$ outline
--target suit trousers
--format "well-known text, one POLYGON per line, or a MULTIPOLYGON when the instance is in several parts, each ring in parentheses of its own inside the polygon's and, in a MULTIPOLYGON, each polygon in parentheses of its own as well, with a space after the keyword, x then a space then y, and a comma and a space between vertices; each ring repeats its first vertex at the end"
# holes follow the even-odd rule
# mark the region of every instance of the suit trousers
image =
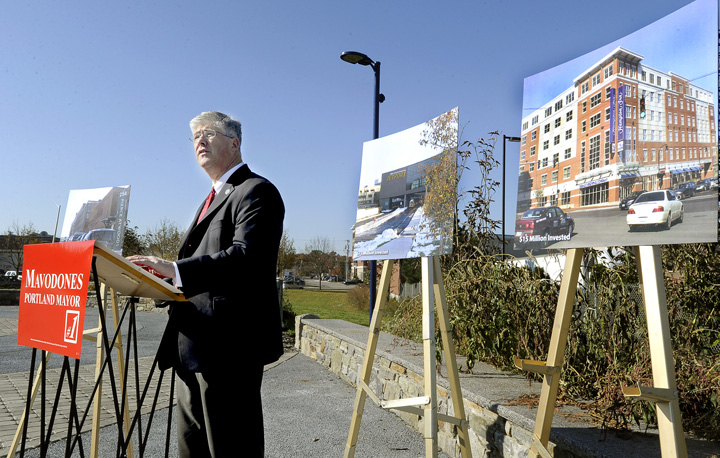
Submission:
POLYGON ((264 457, 264 432, 261 393, 263 366, 254 363, 251 367, 234 368, 228 365, 225 373, 204 374, 199 372, 183 373, 178 384, 178 417, 177 421, 179 458, 264 457))

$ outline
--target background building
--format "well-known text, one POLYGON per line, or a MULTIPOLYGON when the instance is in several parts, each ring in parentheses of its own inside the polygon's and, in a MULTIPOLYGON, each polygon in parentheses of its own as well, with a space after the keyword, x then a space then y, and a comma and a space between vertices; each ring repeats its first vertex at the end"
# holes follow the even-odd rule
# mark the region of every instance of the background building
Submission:
POLYGON ((424 204, 426 192, 425 181, 426 170, 439 162, 439 155, 427 159, 402 168, 387 172, 382 174, 381 184, 379 194, 379 203, 381 212, 400 208, 413 207, 424 204))

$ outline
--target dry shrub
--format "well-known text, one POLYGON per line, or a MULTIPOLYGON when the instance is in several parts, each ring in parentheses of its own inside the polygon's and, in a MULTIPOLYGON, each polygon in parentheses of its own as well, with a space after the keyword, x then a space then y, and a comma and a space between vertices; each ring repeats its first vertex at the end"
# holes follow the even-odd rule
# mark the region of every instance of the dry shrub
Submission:
POLYGON ((370 291, 368 286, 364 284, 359 284, 353 288, 348 291, 349 301, 357 310, 369 309, 370 291))

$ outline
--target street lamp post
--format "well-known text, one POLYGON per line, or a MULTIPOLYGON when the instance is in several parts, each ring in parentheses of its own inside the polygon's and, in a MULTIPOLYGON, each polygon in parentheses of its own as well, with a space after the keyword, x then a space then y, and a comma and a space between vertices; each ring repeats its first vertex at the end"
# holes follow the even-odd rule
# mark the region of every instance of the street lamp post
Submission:
MULTIPOLYGON (((378 61, 374 61, 365 54, 353 51, 346 51, 341 54, 340 58, 344 61, 353 64, 359 64, 365 66, 369 66, 373 69, 375 77, 374 108, 373 140, 379 138, 379 104, 385 101, 385 96, 380 93, 380 69, 381 63, 378 61)), ((373 259, 370 263, 370 302, 369 307, 370 321, 372 318, 376 295, 376 276, 377 262, 373 259)))
POLYGON ((505 255, 505 246, 506 242, 505 229, 505 198, 506 164, 506 141, 515 142, 519 142, 521 141, 520 137, 512 137, 503 135, 503 140, 502 181, 502 254, 505 255))
POLYGON ((61 206, 60 204, 56 204, 56 205, 58 208, 57 214, 55 227, 52 240, 52 243, 55 243, 57 231, 59 220, 61 206))

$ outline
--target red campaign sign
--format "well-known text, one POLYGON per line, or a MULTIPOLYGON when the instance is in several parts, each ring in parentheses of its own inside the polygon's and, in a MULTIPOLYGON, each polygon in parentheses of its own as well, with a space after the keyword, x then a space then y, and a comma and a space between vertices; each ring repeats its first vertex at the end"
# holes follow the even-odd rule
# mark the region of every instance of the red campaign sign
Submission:
POLYGON ((83 327, 94 245, 94 240, 62 243, 31 245, 24 246, 22 279, 19 309, 18 336, 18 345, 23 345, 78 359, 81 354, 83 327))

